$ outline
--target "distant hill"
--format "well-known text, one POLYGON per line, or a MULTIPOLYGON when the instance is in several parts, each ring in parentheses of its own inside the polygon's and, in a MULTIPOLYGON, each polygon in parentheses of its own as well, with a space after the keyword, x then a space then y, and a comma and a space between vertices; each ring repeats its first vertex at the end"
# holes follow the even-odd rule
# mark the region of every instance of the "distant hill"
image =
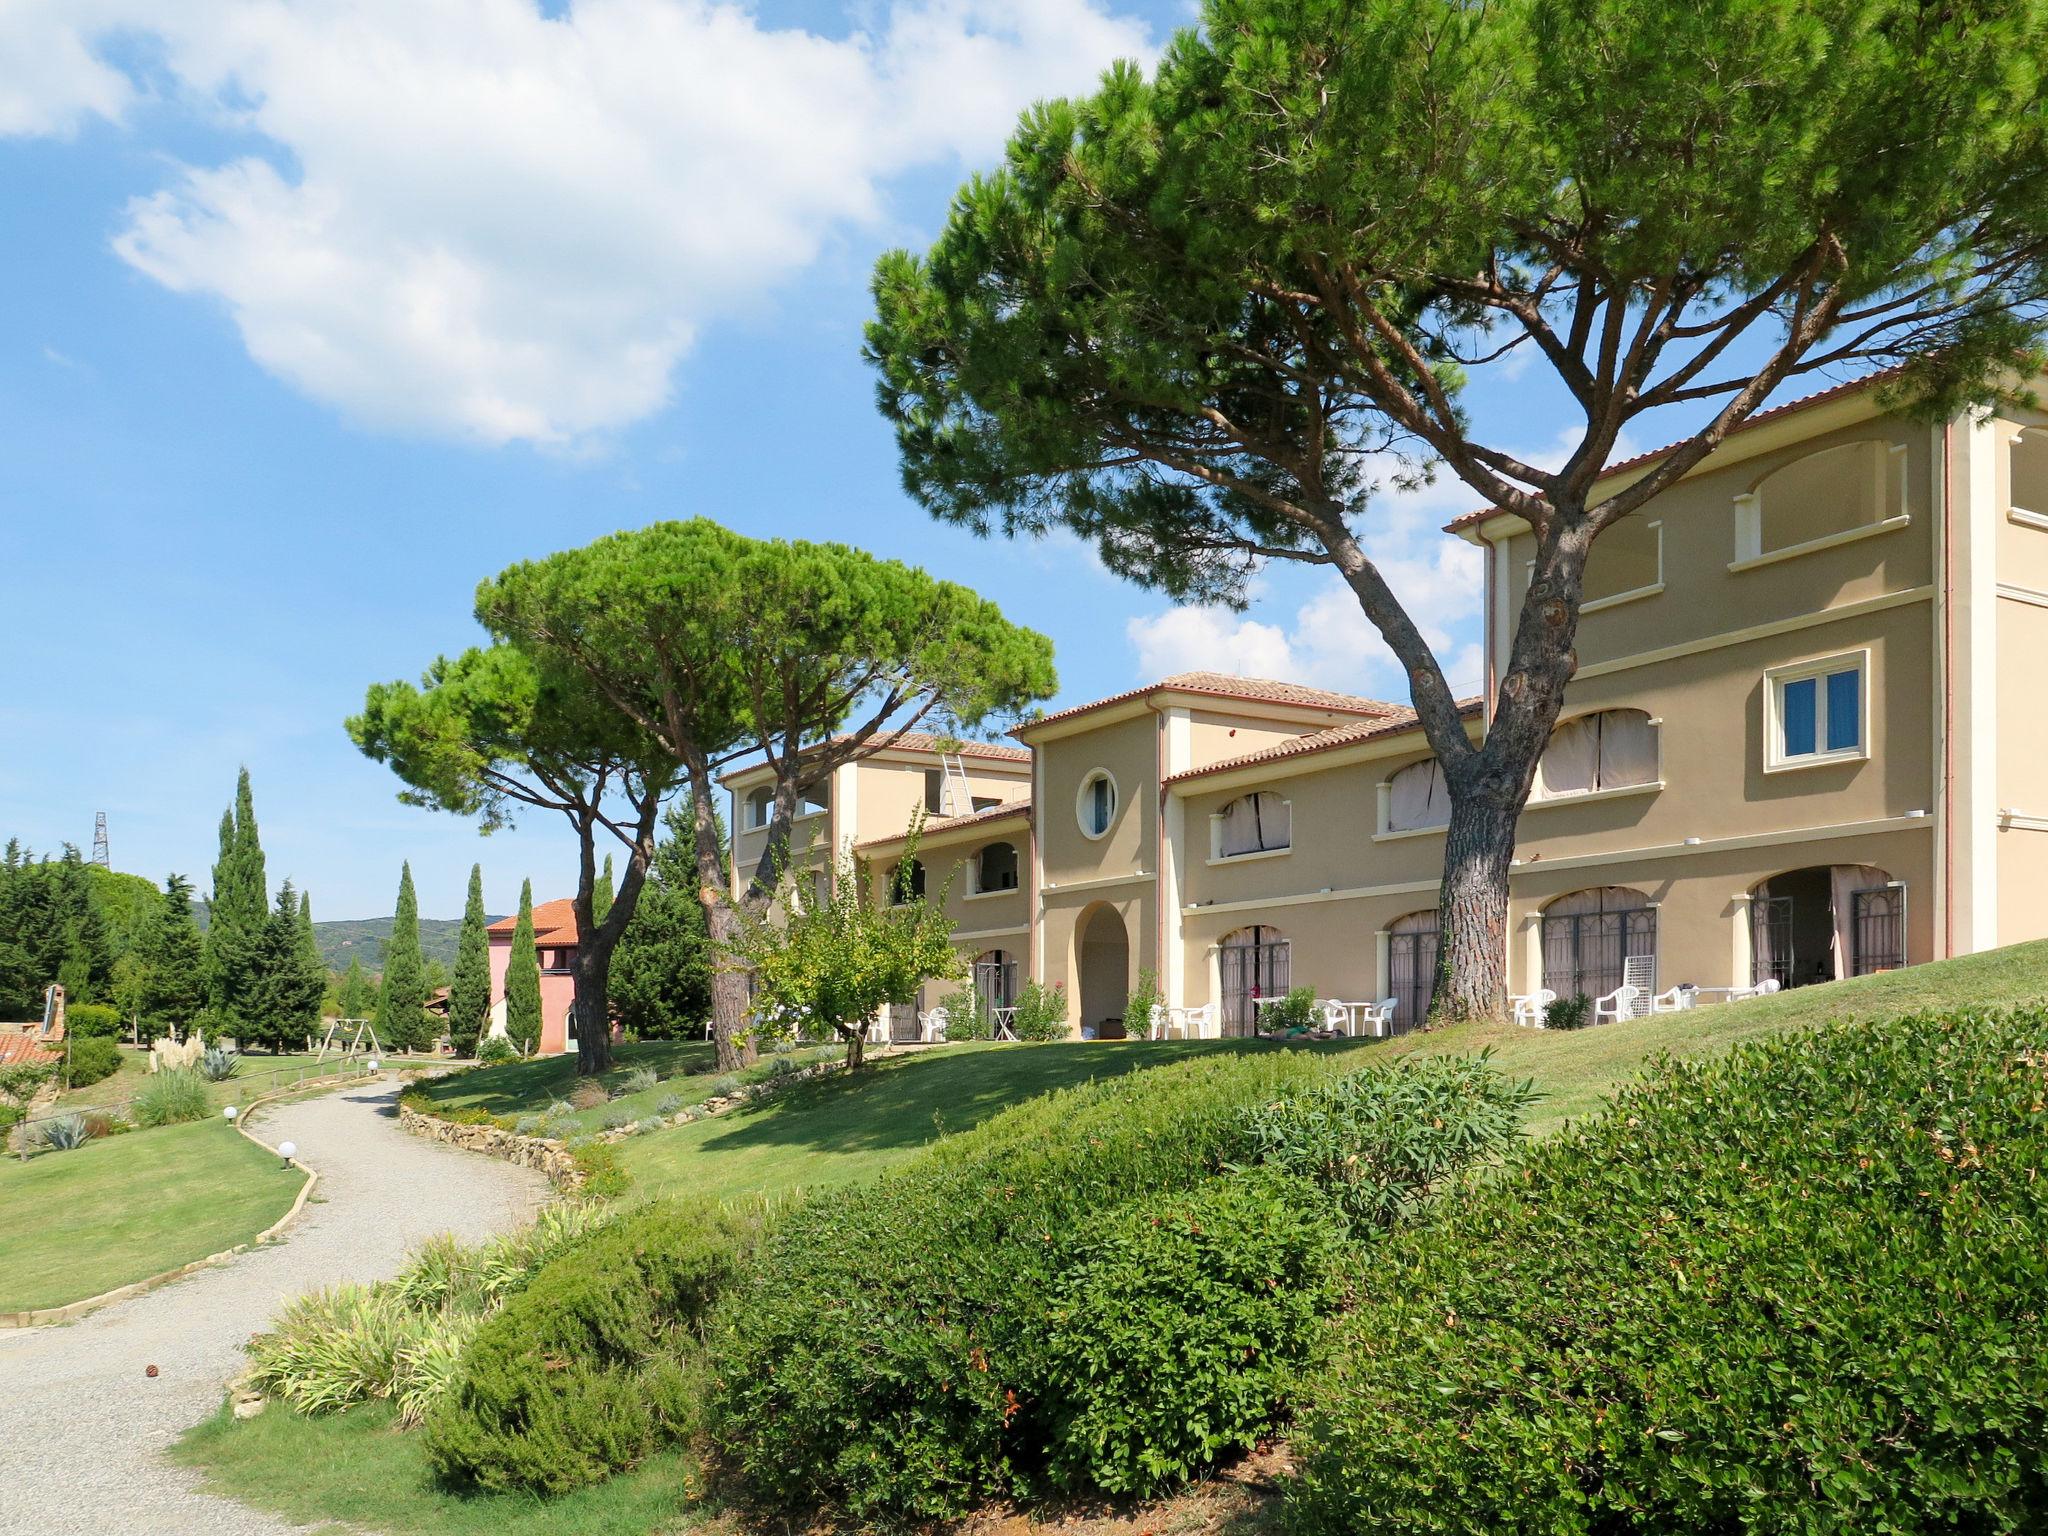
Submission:
MULTIPOLYGON (((314 921, 316 942, 326 966, 336 971, 346 971, 351 958, 359 959, 365 971, 381 972, 393 919, 386 916, 359 920, 314 921)), ((421 919, 419 925, 423 957, 437 959, 452 971, 458 948, 461 923, 459 919, 421 919)), ((195 900, 193 909, 203 932, 208 920, 206 903, 195 900)))

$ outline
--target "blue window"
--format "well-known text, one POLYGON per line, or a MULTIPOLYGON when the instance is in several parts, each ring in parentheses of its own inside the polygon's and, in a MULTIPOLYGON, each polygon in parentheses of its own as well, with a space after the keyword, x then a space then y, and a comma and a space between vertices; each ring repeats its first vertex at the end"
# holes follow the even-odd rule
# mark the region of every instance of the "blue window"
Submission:
POLYGON ((1776 683, 1780 761, 1859 753, 1863 747, 1862 666, 1850 665, 1780 680, 1776 683))

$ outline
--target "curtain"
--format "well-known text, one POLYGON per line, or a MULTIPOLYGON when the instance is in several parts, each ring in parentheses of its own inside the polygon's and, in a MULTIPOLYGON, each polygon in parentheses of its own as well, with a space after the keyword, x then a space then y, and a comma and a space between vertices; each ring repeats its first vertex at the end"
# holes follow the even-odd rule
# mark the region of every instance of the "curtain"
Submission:
POLYGON ((1890 877, 1886 871, 1872 866, 1835 866, 1830 869, 1833 937, 1832 943, 1835 979, 1845 978, 1853 973, 1854 951, 1854 931, 1853 894, 1857 891, 1886 884, 1890 877))
POLYGON ((1247 795, 1233 801, 1223 810, 1220 853, 1226 857, 1257 851, 1261 848, 1258 795, 1247 795))
POLYGON ((1534 793, 1545 798, 1589 792, 1596 787, 1599 765, 1599 716, 1589 716, 1566 722, 1555 729, 1539 763, 1534 793))
POLYGON ((1599 741, 1598 787, 1604 789, 1651 783, 1656 779, 1658 764, 1656 730, 1646 712, 1630 709, 1605 711, 1595 718, 1599 741))
POLYGON ((1389 815, 1388 831, 1412 830, 1446 825, 1449 819, 1450 805, 1440 766, 1433 758, 1401 769, 1390 780, 1389 815))
POLYGON ((1775 974, 1774 967, 1778 958, 1775 952, 1775 936, 1770 919, 1771 908, 1767 883, 1752 893, 1749 904, 1753 953, 1751 979, 1752 984, 1759 983, 1767 977, 1775 974))
POLYGON ((1291 847, 1291 803, 1277 794, 1261 793, 1254 797, 1258 802, 1262 843, 1263 849, 1274 850, 1291 847))

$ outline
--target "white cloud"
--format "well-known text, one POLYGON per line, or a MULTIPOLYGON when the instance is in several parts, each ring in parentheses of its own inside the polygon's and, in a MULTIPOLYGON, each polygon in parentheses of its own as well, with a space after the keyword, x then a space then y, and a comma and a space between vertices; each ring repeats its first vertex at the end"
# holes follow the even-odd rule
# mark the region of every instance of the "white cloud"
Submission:
POLYGON ((115 0, 0 0, 0 135, 70 135, 92 118, 119 121, 137 95, 127 76, 95 55, 90 41, 96 29, 121 21, 123 6, 115 0))
POLYGON ((0 22, 0 67, 18 54, 21 75, 50 62, 48 89, 20 106, 0 93, 0 132, 58 132, 91 115, 118 119, 134 88, 86 47, 118 24, 154 36, 182 96, 258 137, 263 151, 221 164, 181 167, 168 187, 132 202, 115 249, 166 288, 222 302, 257 362, 304 392, 374 426, 575 448, 650 414, 666 403, 674 370, 704 326, 750 306, 811 263, 834 234, 880 221, 889 179, 921 164, 993 157, 1020 109, 1038 96, 1085 89, 1112 58, 1150 53, 1150 35, 1090 0, 902 0, 875 30, 837 39, 764 25, 743 6, 709 0, 581 0, 551 17, 526 0, 230 0, 180 13, 147 0, 90 0, 74 26, 60 26, 55 2, 0 22))
POLYGON ((1180 672, 1206 670, 1266 678, 1295 679, 1298 667, 1290 637, 1280 627, 1251 620, 1223 608, 1182 605, 1155 615, 1131 618, 1126 624, 1126 633, 1137 652, 1139 674, 1148 680, 1180 672))

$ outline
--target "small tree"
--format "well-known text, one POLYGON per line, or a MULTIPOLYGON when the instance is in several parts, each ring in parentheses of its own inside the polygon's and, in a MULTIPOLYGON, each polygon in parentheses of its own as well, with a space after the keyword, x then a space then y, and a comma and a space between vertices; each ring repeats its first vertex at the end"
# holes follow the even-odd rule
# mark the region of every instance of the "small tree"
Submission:
POLYGON ((458 1056, 471 1056, 488 1024, 491 1003, 488 948, 481 868, 479 864, 473 866, 450 992, 448 1013, 450 1041, 458 1056))
POLYGON ((431 1037, 425 1008, 426 994, 418 925, 417 900, 408 860, 403 865, 393 925, 387 944, 375 1026, 380 1039, 392 1050, 411 1052, 423 1049, 431 1037))
POLYGON ((1443 875, 1440 1016, 1499 1016, 1505 1003, 1507 877, 1518 819, 1574 669, 1586 561, 1596 539, 1689 473, 1784 384, 1825 371, 1899 365, 1890 398, 1937 414, 2011 392, 2036 368, 2048 271, 2048 119, 2040 86, 2048 12, 2020 0, 1944 7, 1894 0, 1764 0, 1742 6, 1567 0, 1448 5, 1421 0, 1205 0, 1200 30, 1181 33, 1152 77, 1119 65, 1093 97, 1034 107, 1011 142, 1004 171, 966 186, 930 255, 883 258, 869 343, 911 491, 936 515, 981 533, 1070 530, 1096 544, 1109 567, 1180 597, 1243 603, 1249 574, 1269 559, 1328 567, 1399 661, 1451 799, 1443 875), (1441 472, 1535 532, 1532 569, 1476 744, 1437 658, 1383 574, 1391 530, 1374 491, 1441 472), (1559 461, 1527 458, 1528 412, 1514 408, 1490 431, 1462 398, 1469 377, 1528 366, 1515 398, 1561 401, 1572 445, 1559 461), (1605 479, 1634 429, 1678 440, 1631 480, 1605 479))
POLYGON ((359 1020, 372 1019, 377 1006, 377 989, 372 979, 363 969, 359 956, 351 955, 347 971, 343 974, 338 991, 338 1003, 340 1017, 359 1020))
MULTIPOLYGON (((701 1029, 710 1013, 714 965, 705 906, 698 898, 694 838, 694 807, 687 795, 668 806, 663 819, 666 834, 656 849, 653 868, 637 909, 620 942, 613 964, 610 995, 623 1028, 642 1039, 676 1038, 701 1029)), ((712 809, 723 845, 723 822, 712 809)))
POLYGON ((146 1044, 160 1035, 186 1036, 206 1002, 207 974, 203 941, 192 915, 190 882, 175 872, 166 877, 164 894, 155 921, 144 942, 145 970, 138 1027, 138 1044, 146 1044))
POLYGON ((539 959, 535 936, 531 882, 529 878, 523 885, 505 981, 506 1034, 522 1055, 532 1055, 538 1047, 542 1029, 542 1012, 539 959))
MULTIPOLYGON (((745 913, 727 955, 752 973, 754 984, 754 1033, 767 1037, 836 1038, 845 1043, 848 1070, 860 1067, 867 1028, 885 1005, 909 1005, 927 981, 959 979, 967 966, 952 944, 952 924, 944 917, 944 893, 916 898, 905 884, 888 904, 876 900, 872 871, 865 860, 848 855, 837 862, 831 895, 823 900, 802 896, 784 901, 780 920, 745 913)), ((907 871, 914 853, 915 837, 898 868, 907 871)))

